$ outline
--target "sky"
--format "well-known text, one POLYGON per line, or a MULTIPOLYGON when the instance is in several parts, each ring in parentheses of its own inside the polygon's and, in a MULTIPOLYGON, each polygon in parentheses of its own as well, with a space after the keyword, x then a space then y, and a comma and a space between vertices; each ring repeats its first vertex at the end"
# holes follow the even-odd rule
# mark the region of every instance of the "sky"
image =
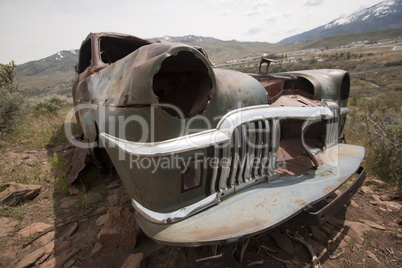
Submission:
POLYGON ((327 23, 341 16, 346 15, 379 3, 382 0, 225 0, 100 0, 96 1, 82 0, 0 0, 0 63, 7 63, 14 60, 17 65, 30 61, 42 59, 63 50, 78 49, 85 38, 90 32, 116 32, 134 35, 141 38, 194 35, 215 38, 223 40, 254 41, 275 43, 287 37, 307 31, 327 23))

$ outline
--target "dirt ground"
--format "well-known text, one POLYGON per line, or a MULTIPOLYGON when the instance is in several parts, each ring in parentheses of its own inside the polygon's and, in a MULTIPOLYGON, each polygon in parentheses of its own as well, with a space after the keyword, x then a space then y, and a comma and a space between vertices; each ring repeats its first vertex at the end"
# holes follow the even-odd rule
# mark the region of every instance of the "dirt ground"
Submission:
MULTIPOLYGON (((24 148, 15 148, 7 150, 1 157, 0 162, 12 167, 5 176, 0 177, 0 185, 12 180, 18 169, 30 170, 36 176, 43 176, 47 178, 42 184, 41 192, 36 198, 17 207, 2 207, 0 218, 0 267, 196 267, 196 260, 218 254, 224 249, 220 246, 209 246, 189 248, 160 245, 149 238, 139 229, 134 220, 134 212, 130 205, 130 201, 115 171, 103 175, 89 169, 83 173, 73 186, 68 187, 58 180, 60 173, 49 162, 49 158, 55 151, 61 154, 68 149, 68 145, 55 145, 32 152, 24 148)), ((312 246, 322 267, 402 267, 402 252, 401 247, 402 231, 401 204, 395 191, 392 187, 373 178, 367 178, 365 185, 357 193, 350 202, 321 227, 305 226, 295 218, 272 230, 236 243, 232 248, 226 248, 227 258, 217 265, 221 267, 311 267, 312 256, 304 244, 290 239, 285 233, 289 230, 312 246)))

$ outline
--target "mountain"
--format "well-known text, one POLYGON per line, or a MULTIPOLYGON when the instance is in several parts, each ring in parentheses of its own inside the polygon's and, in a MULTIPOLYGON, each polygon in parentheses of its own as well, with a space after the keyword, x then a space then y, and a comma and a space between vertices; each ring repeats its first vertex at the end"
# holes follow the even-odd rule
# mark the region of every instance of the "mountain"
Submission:
POLYGON ((176 37, 168 36, 160 37, 155 39, 167 40, 165 41, 184 43, 193 46, 197 46, 202 48, 206 51, 209 56, 210 60, 214 63, 219 64, 231 60, 254 55, 255 56, 261 56, 262 54, 271 52, 274 49, 275 45, 270 43, 264 42, 242 42, 234 40, 225 41, 217 39, 210 37, 206 37, 191 35, 176 37))
POLYGON ((17 71, 20 76, 24 76, 37 75, 45 71, 50 69, 53 71, 70 71, 75 69, 73 69, 78 60, 78 56, 79 50, 70 50, 68 51, 64 50, 55 54, 43 59, 35 61, 31 61, 27 63, 23 64, 17 66, 17 71))
POLYGON ((371 31, 393 29, 402 28, 402 0, 387 0, 373 6, 346 16, 341 17, 332 21, 327 24, 306 32, 283 39, 278 43, 291 43, 312 40, 329 36, 342 33, 359 33, 371 31))
POLYGON ((75 75, 74 67, 78 62, 78 54, 79 50, 64 50, 40 60, 34 61, 19 65, 16 68, 17 76, 20 88, 26 91, 29 96, 34 96, 51 94, 56 93, 69 94, 71 91, 71 85, 75 75))
MULTIPOLYGON (((273 44, 261 42, 241 42, 233 40, 229 41, 224 41, 209 37, 204 37, 191 35, 178 37, 167 36, 156 38, 174 42, 181 42, 189 45, 202 47, 207 53, 212 61, 217 65, 225 64, 229 61, 233 61, 240 62, 244 59, 257 59, 264 54, 276 55, 280 57, 293 51, 298 51, 342 46, 357 41, 369 39, 375 41, 392 38, 397 38, 402 35, 400 29, 396 29, 354 34, 341 34, 304 42, 280 44, 273 44)), ((78 54, 79 50, 63 50, 53 55, 43 59, 22 64, 16 67, 17 77, 20 89, 23 89, 30 97, 39 98, 55 94, 69 96, 71 95, 72 84, 76 77, 74 68, 78 61, 78 54)))

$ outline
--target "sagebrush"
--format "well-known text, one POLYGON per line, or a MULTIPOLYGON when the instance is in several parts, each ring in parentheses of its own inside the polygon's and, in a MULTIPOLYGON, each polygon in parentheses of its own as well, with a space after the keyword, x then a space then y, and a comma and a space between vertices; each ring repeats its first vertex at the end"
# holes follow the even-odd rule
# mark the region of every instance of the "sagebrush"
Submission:
POLYGON ((34 109, 37 113, 46 114, 50 114, 55 112, 64 107, 71 105, 71 100, 70 102, 67 98, 57 95, 52 95, 52 96, 44 98, 39 101, 35 104, 34 109))
POLYGON ((16 122, 23 114, 25 102, 25 95, 18 88, 16 80, 16 74, 15 70, 16 66, 13 61, 8 64, 0 64, 0 129, 0 135, 11 131, 14 127, 16 122))

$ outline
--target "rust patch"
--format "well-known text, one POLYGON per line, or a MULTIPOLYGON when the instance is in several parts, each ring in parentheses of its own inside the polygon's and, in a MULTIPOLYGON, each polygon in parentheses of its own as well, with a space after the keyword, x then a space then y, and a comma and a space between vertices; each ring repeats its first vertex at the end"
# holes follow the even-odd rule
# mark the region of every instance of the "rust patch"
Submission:
POLYGON ((267 208, 268 204, 268 202, 264 197, 264 201, 261 202, 255 206, 255 208, 262 207, 263 208, 267 208))

